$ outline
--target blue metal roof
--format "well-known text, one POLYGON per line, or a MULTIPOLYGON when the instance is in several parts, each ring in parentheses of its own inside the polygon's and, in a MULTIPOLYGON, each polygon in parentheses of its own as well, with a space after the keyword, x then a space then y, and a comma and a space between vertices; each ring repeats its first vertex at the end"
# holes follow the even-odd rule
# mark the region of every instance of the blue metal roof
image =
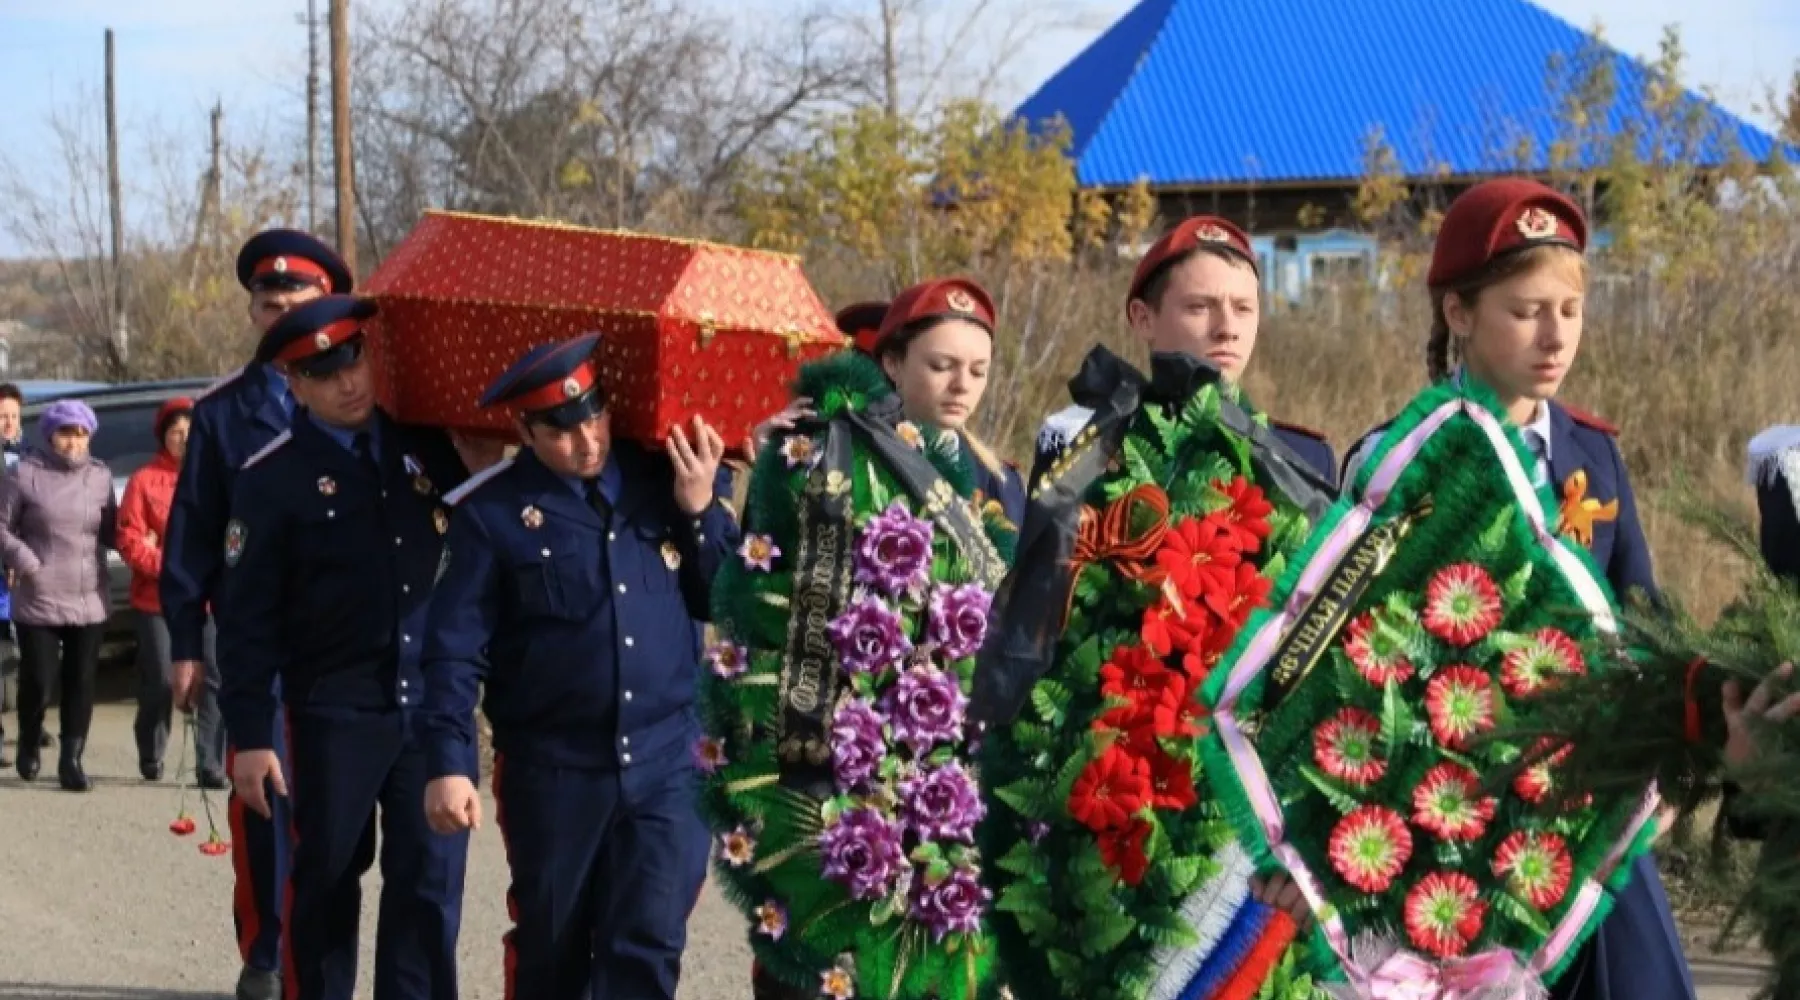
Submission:
MULTIPOLYGON (((1367 140, 1378 128, 1408 176, 1481 174, 1544 170, 1551 144, 1560 137, 1553 57, 1578 54, 1586 33, 1526 0, 1143 0, 1016 109, 1019 117, 1035 124, 1062 115, 1071 130, 1079 180, 1085 186, 1124 186, 1143 178, 1159 186, 1351 181, 1364 175, 1367 140), (1531 157, 1519 159, 1520 139, 1530 139, 1531 157)), ((1703 164, 1722 161, 1734 141, 1753 160, 1769 157, 1775 140, 1724 109, 1690 93, 1691 106, 1707 123, 1711 137, 1697 153, 1703 164)), ((1618 101, 1607 125, 1616 131, 1637 114, 1650 73, 1642 63, 1613 52, 1618 101)))

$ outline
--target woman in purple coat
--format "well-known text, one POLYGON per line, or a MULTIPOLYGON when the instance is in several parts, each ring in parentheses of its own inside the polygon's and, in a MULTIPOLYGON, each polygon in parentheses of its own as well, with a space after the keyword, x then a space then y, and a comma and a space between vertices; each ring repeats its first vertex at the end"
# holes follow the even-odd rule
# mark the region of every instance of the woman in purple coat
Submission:
POLYGON ((48 405, 37 420, 46 447, 25 453, 11 475, 0 480, 0 560, 15 573, 12 610, 21 655, 17 771, 24 780, 34 780, 39 772, 39 741, 53 680, 61 670, 61 755, 57 774, 64 790, 87 791, 91 786, 81 761, 93 711, 95 672, 108 609, 109 581, 105 550, 113 547, 117 510, 111 474, 103 463, 89 455, 89 442, 98 425, 94 411, 81 401, 63 400, 48 405))

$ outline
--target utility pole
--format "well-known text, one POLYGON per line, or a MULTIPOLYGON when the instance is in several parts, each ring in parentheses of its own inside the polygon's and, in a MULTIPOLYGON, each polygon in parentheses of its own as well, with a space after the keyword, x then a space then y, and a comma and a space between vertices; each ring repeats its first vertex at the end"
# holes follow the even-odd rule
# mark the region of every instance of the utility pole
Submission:
POLYGON ((349 0, 329 0, 329 19, 333 116, 333 135, 336 193, 336 239, 338 252, 352 273, 356 271, 356 240, 352 135, 350 116, 350 81, 348 19, 349 0))
POLYGON ((114 32, 108 27, 105 31, 105 104, 109 206, 111 231, 110 240, 113 301, 113 324, 120 362, 128 357, 128 334, 125 311, 125 283, 121 266, 122 250, 122 214, 116 105, 114 32))
POLYGON ((307 158, 307 230, 317 232, 317 153, 319 76, 318 71, 318 20, 315 0, 307 0, 307 10, 304 20, 308 41, 308 70, 306 84, 307 117, 306 132, 307 158))

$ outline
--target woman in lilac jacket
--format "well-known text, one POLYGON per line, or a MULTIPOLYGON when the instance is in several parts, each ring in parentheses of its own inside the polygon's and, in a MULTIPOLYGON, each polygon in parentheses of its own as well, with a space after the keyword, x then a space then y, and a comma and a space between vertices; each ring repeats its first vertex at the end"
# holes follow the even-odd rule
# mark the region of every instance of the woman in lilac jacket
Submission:
POLYGON ((105 550, 114 546, 117 509, 111 474, 87 449, 98 422, 92 409, 80 401, 62 400, 48 405, 37 421, 47 447, 27 452, 10 475, 0 480, 0 560, 15 573, 12 610, 21 655, 17 771, 24 780, 34 780, 40 768, 38 748, 53 678, 61 671, 61 755, 58 774, 63 789, 86 792, 91 787, 81 760, 92 716, 97 659, 108 613, 109 587, 105 550))

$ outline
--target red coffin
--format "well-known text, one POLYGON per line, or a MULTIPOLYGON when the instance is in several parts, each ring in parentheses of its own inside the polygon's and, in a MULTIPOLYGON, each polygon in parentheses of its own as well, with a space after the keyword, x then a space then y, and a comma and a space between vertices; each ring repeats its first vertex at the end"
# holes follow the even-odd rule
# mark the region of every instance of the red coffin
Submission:
POLYGON ((381 402, 402 421, 472 430, 507 430, 507 414, 477 409, 476 398, 497 375, 533 346, 591 332, 603 334, 596 355, 617 434, 660 445, 671 427, 701 415, 734 446, 761 420, 786 405, 788 388, 799 366, 847 345, 793 256, 698 241, 434 210, 392 251, 365 285, 381 309, 369 328, 381 402))

